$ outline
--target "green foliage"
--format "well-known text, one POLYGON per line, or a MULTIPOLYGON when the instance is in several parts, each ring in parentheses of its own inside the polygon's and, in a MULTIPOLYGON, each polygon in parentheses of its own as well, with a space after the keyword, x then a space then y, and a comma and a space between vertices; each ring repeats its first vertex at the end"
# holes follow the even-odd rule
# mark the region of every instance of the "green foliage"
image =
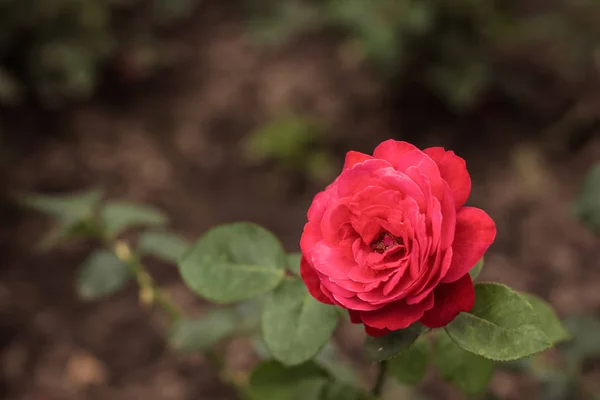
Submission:
POLYGON ((25 206, 53 217, 62 222, 69 223, 88 219, 93 217, 103 197, 103 192, 98 189, 92 189, 58 196, 42 195, 31 195, 23 196, 22 201, 25 206))
POLYGON ((320 400, 375 400, 372 396, 350 385, 337 382, 331 382, 324 389, 320 400))
POLYGON ((522 296, 528 301, 533 308, 536 315, 541 329, 552 344, 556 344, 570 339, 570 334, 561 322, 555 312, 549 304, 537 296, 527 293, 521 293, 522 296))
POLYGON ((171 347, 180 352, 186 352, 205 351, 210 349, 213 345, 235 333, 238 326, 239 315, 233 310, 229 309, 219 309, 210 312, 199 318, 193 319, 182 319, 176 322, 171 328, 168 336, 171 347))
POLYGON ((600 164, 597 164, 588 172, 582 184, 579 195, 574 201, 572 205, 572 210, 575 216, 583 222, 594 232, 600 236, 600 164))
POLYGON ((296 365, 304 362, 314 357, 327 342, 336 327, 339 315, 334 307, 316 301, 308 292, 304 283, 297 279, 288 279, 272 292, 266 301, 262 317, 262 330, 265 342, 273 357, 286 365, 296 365))
POLYGON ((476 396, 484 394, 493 375, 494 365, 494 361, 484 358, 462 349, 446 334, 440 330, 435 336, 434 359, 434 363, 442 379, 459 388, 466 394, 470 396, 476 396))
POLYGON ((339 382, 347 384, 356 385, 360 380, 356 372, 348 362, 340 357, 340 348, 333 341, 329 341, 323 348, 315 358, 315 362, 330 374, 334 378, 339 382))
POLYGON ((469 272, 470 275, 472 280, 474 280, 478 277, 482 270, 484 265, 484 258, 483 258, 476 263, 476 264, 469 272))
MULTIPOLYGON (((0 103, 13 104, 23 100, 25 93, 30 91, 47 106, 59 106, 71 100, 87 99, 94 93, 103 72, 109 64, 116 65, 129 77, 141 68, 151 69, 152 65, 143 64, 138 54, 142 49, 142 42, 151 43, 153 48, 158 47, 154 33, 159 27, 177 22, 189 14, 197 0, 151 0, 145 3, 150 6, 151 13, 145 13, 145 19, 137 17, 143 9, 139 1, 109 0, 2 0, 0 4, 0 103), (126 13, 130 19, 136 19, 136 36, 130 34, 127 41, 122 39, 117 27, 126 13), (120 64, 114 61, 122 54, 126 54, 125 60, 120 64)), ((156 57, 153 62, 157 63, 161 58, 156 57)))
POLYGON ((288 259, 287 269, 292 273, 297 276, 300 276, 300 263, 302 255, 301 253, 290 253, 292 254, 288 254, 287 261, 288 259))
POLYGON ((288 400, 295 400, 318 399, 320 394, 327 383, 328 379, 326 373, 313 362, 309 362, 299 365, 291 367, 287 367, 275 361, 265 361, 258 365, 251 374, 248 391, 252 400, 263 400, 267 399, 288 400))
POLYGON ((393 377, 400 383, 408 385, 416 385, 421 381, 427 370, 430 359, 431 350, 428 342, 425 337, 420 337, 404 352, 390 360, 388 364, 389 374, 393 377))
POLYGON ((285 253, 279 241, 273 234, 261 227, 250 223, 236 223, 217 227, 210 230, 203 235, 182 258, 179 263, 180 272, 185 283, 197 294, 216 303, 231 303, 253 298, 270 291, 276 287, 283 278, 287 262, 285 253))
POLYGON ((589 314, 577 314, 568 317, 564 322, 568 330, 572 336, 572 340, 564 344, 562 348, 562 352, 569 367, 573 370, 580 370, 584 361, 592 359, 596 357, 600 357, 600 340, 598 340, 600 329, 600 320, 597 316, 589 314))
POLYGON ((141 256, 152 256, 168 262, 176 263, 185 253, 189 249, 190 245, 186 240, 175 234, 169 232, 149 231, 141 234, 138 239, 137 250, 141 256))
POLYGON ((131 203, 111 201, 105 204, 101 211, 101 218, 104 232, 110 236, 115 236, 127 229, 142 226, 163 226, 168 222, 168 218, 161 212, 149 206, 131 203))
POLYGON ((78 296, 85 300, 96 300, 120 290, 133 276, 127 266, 112 253, 105 250, 97 250, 86 259, 77 272, 76 283, 76 288, 78 296))
POLYGON ((449 335, 460 347, 475 354, 494 360, 503 361, 516 360, 545 350, 552 346, 539 321, 533 308, 523 296, 503 285, 495 283, 475 284, 476 302, 470 313, 461 313, 445 328, 449 335))
POLYGON ((408 350, 410 346, 414 343, 421 334, 426 332, 428 329, 419 323, 415 323, 405 329, 393 331, 382 337, 375 338, 370 336, 367 337, 364 344, 368 357, 373 361, 379 361, 388 360, 399 355, 408 350))
POLYGON ((333 156, 324 148, 323 143, 325 135, 325 127, 320 123, 311 119, 293 115, 272 120, 261 126, 246 137, 244 144, 245 155, 250 160, 257 162, 263 162, 267 160, 274 160, 284 167, 289 169, 306 173, 313 178, 319 180, 330 179, 335 169, 333 156))

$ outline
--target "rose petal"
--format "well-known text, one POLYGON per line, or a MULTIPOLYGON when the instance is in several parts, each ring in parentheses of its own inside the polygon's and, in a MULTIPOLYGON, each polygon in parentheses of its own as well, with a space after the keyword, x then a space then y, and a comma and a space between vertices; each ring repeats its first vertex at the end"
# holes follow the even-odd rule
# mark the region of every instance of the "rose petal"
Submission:
POLYGON ((378 329, 386 329, 393 330, 404 329, 420 319, 423 315, 425 311, 433 307, 433 295, 431 295, 420 303, 412 305, 408 305, 403 301, 398 301, 391 303, 380 309, 372 311, 365 311, 361 312, 361 318, 365 325, 378 329))
POLYGON ((456 205, 456 209, 461 208, 465 203, 470 195, 471 187, 471 179, 467 169, 465 160, 458 156, 452 151, 446 151, 441 147, 432 147, 422 151, 432 158, 438 166, 442 179, 446 181, 452 191, 456 205))
POLYGON ((405 154, 411 151, 418 150, 417 147, 409 143, 402 141, 398 141, 390 139, 381 143, 375 148, 373 153, 373 157, 386 160, 392 163, 401 158, 405 154))
POLYGON ((369 155, 354 151, 349 151, 346 155, 343 170, 349 169, 350 168, 357 164, 369 159, 372 159, 373 157, 369 155))
POLYGON ((307 261, 304 257, 301 258, 300 271, 301 276, 310 294, 317 300, 323 303, 328 304, 334 304, 321 290, 321 283, 317 273, 311 265, 307 261))
POLYGON ((364 325, 364 328, 367 335, 374 337, 381 337, 386 335, 391 332, 389 329, 377 329, 367 325, 364 325))
POLYGON ((482 257, 494 240, 496 235, 496 227, 494 221, 483 210, 472 207, 464 207, 456 213, 456 229, 453 245, 452 243, 453 257, 452 262, 448 271, 442 282, 447 283, 455 281, 459 279, 469 271, 482 257))
POLYGON ((468 273, 459 279, 451 283, 438 285, 434 291, 435 304, 433 308, 425 312, 420 320, 422 324, 430 328, 440 328, 447 325, 461 312, 467 312, 471 310, 475 301, 475 293, 473 283, 468 273))

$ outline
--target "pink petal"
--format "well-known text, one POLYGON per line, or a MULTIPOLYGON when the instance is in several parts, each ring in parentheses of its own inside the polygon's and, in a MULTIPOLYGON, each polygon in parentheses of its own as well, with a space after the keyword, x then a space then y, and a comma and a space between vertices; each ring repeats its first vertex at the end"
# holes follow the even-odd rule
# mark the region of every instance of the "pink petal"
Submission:
POLYGON ((408 305, 403 301, 399 301, 389 304, 384 307, 374 311, 365 311, 361 312, 361 318, 365 325, 378 329, 386 329, 393 330, 404 329, 421 318, 425 311, 433 307, 433 294, 422 302, 414 305, 408 305))
POLYGON ((375 149, 373 153, 373 157, 386 160, 392 163, 401 158, 405 154, 409 152, 414 150, 418 150, 418 148, 411 144, 403 141, 398 141, 390 139, 379 144, 375 149))
POLYGON ((424 152, 435 161, 438 166, 442 178, 448 183, 453 194, 457 209, 461 208, 465 203, 470 195, 471 187, 471 179, 467 169, 465 160, 458 156, 452 151, 446 151, 441 147, 433 147, 424 150, 424 152))
POLYGON ((430 328, 440 328, 445 326, 449 323, 461 312, 467 312, 471 310, 475 301, 475 295, 474 286, 468 273, 456 281, 446 284, 440 284, 434 291, 435 303, 433 308, 425 312, 420 320, 422 324, 430 328))
POLYGON ((312 266, 308 263, 303 256, 301 259, 300 269, 301 277, 305 284, 310 294, 317 300, 323 303, 328 304, 335 304, 320 290, 321 283, 317 273, 312 266))
POLYGON ((349 169, 350 168, 357 164, 369 159, 372 159, 373 157, 369 155, 354 151, 349 151, 346 155, 343 170, 349 169))
POLYGON ((496 227, 494 222, 483 210, 472 207, 463 207, 456 213, 456 228, 454 240, 452 247, 453 255, 452 262, 448 272, 441 282, 446 283, 453 282, 459 279, 469 271, 483 256, 496 237, 496 227))

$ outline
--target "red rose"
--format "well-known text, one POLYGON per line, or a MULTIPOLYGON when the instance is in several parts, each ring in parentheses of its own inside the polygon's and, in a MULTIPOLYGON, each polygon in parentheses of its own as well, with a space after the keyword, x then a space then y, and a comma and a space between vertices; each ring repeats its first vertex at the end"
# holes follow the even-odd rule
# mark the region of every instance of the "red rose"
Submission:
POLYGON ((471 191, 471 181, 464 159, 438 146, 422 151, 407 142, 388 140, 378 145, 372 156, 352 151, 347 154, 343 171, 324 191, 316 195, 310 208, 300 243, 302 252, 301 275, 311 295, 323 303, 334 304, 349 310, 352 322, 364 324, 366 332, 372 336, 381 336, 392 330, 403 329, 417 321, 430 328, 444 327, 461 312, 470 311, 475 299, 473 283, 468 272, 482 257, 495 238, 496 228, 492 219, 481 209, 463 206, 471 191))

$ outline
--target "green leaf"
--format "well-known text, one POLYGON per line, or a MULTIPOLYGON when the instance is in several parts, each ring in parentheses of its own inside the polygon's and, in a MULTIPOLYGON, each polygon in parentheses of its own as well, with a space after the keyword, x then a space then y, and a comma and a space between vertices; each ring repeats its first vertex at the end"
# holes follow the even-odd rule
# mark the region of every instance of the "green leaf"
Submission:
POLYGON ((264 306, 261 323, 264 340, 273 357, 286 365, 297 365, 314 357, 330 338, 337 324, 338 314, 335 307, 318 302, 308 292, 304 283, 298 279, 290 279, 284 281, 267 299, 264 306))
POLYGON ((348 384, 334 381, 328 384, 325 388, 319 400, 375 400, 369 394, 359 389, 348 384))
POLYGON ((469 396, 476 396, 484 394, 493 376, 494 366, 494 361, 484 358, 462 349, 443 331, 439 331, 435 336, 434 357, 434 363, 442 379, 457 387, 469 396))
POLYGON ((600 319, 591 314, 577 314, 567 317, 564 322, 568 330, 572 335, 572 340, 563 345, 563 351, 566 359, 572 369, 579 369, 580 365, 586 360, 600 356, 600 340, 598 340, 598 332, 600 332, 600 319))
POLYGON ((462 348, 480 356, 500 361, 509 361, 529 356, 547 349, 552 345, 540 326, 534 310, 527 300, 516 292, 504 285, 493 283, 475 284, 476 302, 470 313, 460 313, 451 323, 446 326, 446 330, 452 339, 462 348))
POLYGON ((373 361, 379 361, 388 360, 401 354, 406 351, 416 340, 420 335, 428 330, 428 329, 419 323, 415 323, 408 327, 408 328, 391 332, 385 336, 376 338, 369 336, 366 339, 364 345, 369 359, 373 361))
POLYGON ((484 258, 481 258, 469 272, 470 275, 472 280, 474 280, 478 277, 482 270, 484 265, 484 258))
POLYGON ((145 205, 123 202, 110 202, 105 205, 101 212, 101 216, 106 232, 110 235, 116 235, 129 228, 145 226, 161 226, 167 223, 168 219, 163 213, 156 209, 145 205))
POLYGON ((85 300, 94 300, 113 293, 119 290, 130 280, 132 276, 127 266, 122 262, 111 252, 104 250, 98 250, 93 253, 86 259, 77 272, 76 281, 76 287, 79 297, 85 300))
POLYGON ((574 201, 572 205, 572 211, 575 216, 587 225, 597 234, 600 234, 600 162, 590 169, 583 181, 578 197, 574 201))
POLYGON ((145 232, 141 234, 138 240, 137 249, 140 255, 144 256, 145 255, 156 257, 165 261, 176 263, 190 247, 190 244, 186 240, 175 234, 166 232, 158 232, 145 232))
POLYGON ((236 302, 253 298, 273 290, 282 280, 286 263, 286 255, 279 241, 272 233, 257 225, 249 223, 234 223, 213 228, 200 238, 184 256, 179 261, 180 272, 185 283, 195 292, 201 296, 216 303, 222 304, 236 302))
POLYGON ((341 351, 335 343, 334 341, 329 341, 323 348, 315 358, 315 362, 329 373, 333 377, 340 382, 357 385, 356 384, 361 380, 349 361, 345 360, 341 357, 341 351))
POLYGON ((389 374, 395 378, 399 383, 407 385, 417 385, 422 379, 426 372, 430 356, 430 348, 426 339, 422 337, 414 342, 409 348, 398 356, 391 359, 388 364, 389 374))
POLYGON ((85 223, 85 221, 60 221, 57 225, 46 234, 45 234, 37 245, 35 249, 42 252, 47 251, 65 241, 72 238, 77 237, 93 236, 94 234, 91 230, 89 224, 85 223))
POLYGON ((291 272, 297 276, 300 276, 300 263, 302 255, 301 253, 292 253, 287 255, 287 269, 291 272))
POLYGON ((228 309, 219 309, 210 312, 200 318, 192 319, 184 319, 177 321, 170 331, 169 336, 169 342, 172 348, 178 351, 184 352, 203 351, 208 349, 220 341, 230 336, 235 332, 237 327, 238 315, 234 310, 228 309))
POLYGON ((96 208, 102 199, 103 193, 100 189, 92 189, 84 191, 72 193, 64 196, 28 195, 23 197, 22 201, 28 207, 62 220, 72 222, 87 219, 93 217, 96 208))
POLYGON ((250 377, 248 391, 251 400, 264 400, 268 399, 279 400, 299 400, 318 399, 324 387, 328 380, 325 372, 312 362, 308 362, 294 367, 286 367, 275 361, 266 361, 259 364, 253 371, 250 377))
POLYGON ((550 304, 537 296, 527 293, 520 293, 530 304, 533 308, 537 316, 540 327, 552 344, 555 344, 570 339, 570 334, 563 325, 550 304))

